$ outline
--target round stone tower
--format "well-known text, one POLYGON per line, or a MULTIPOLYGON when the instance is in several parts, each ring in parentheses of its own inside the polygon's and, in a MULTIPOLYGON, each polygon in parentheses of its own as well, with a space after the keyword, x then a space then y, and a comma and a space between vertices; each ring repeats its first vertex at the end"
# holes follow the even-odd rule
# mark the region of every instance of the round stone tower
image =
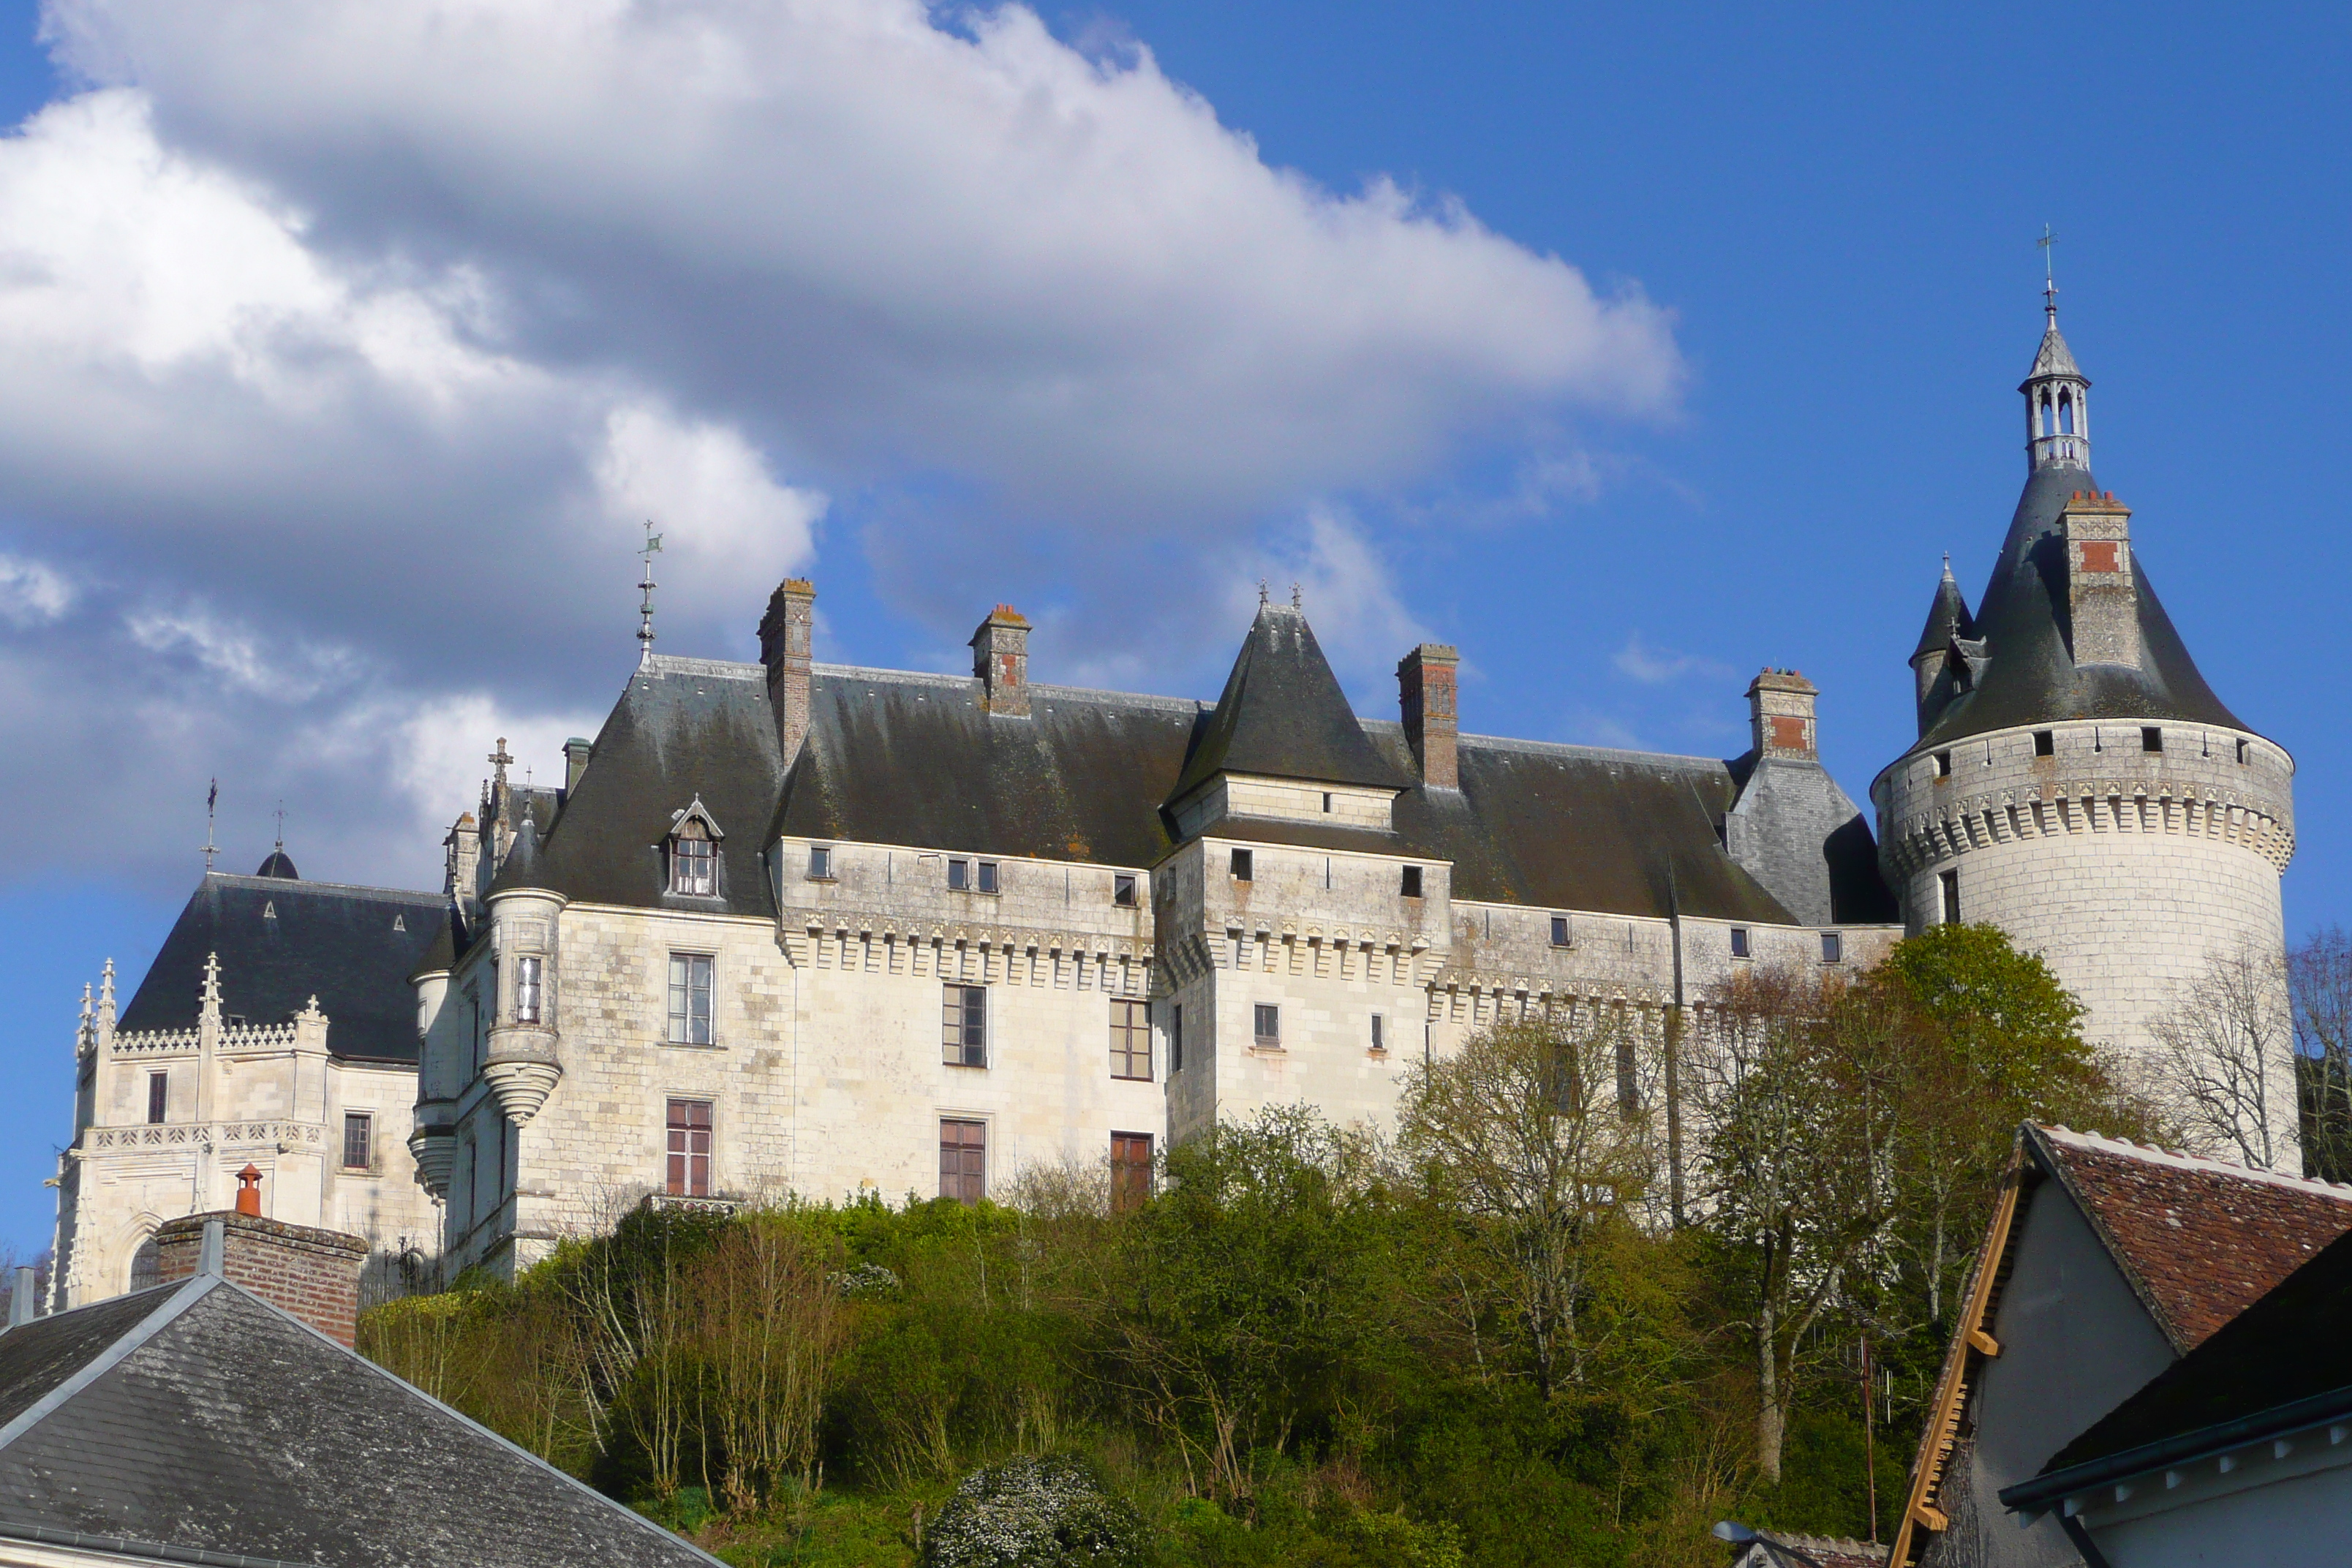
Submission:
MULTIPOLYGON (((1973 616, 1947 567, 1913 662, 1920 740, 1873 782, 1883 867, 1912 931, 1951 920, 1995 923, 2044 959, 2089 1010, 2086 1035, 2158 1062, 2151 1027, 2216 959, 2247 951, 2269 961, 2284 952, 2279 877, 2293 853, 2292 757, 2235 717, 2208 687, 2159 603, 2133 545, 2129 510, 2098 487, 2090 468, 2085 378, 2058 331, 2053 290, 2045 333, 2021 393, 2027 402, 2029 476, 2001 551, 1973 616)), ((2272 1096, 2291 1151, 2294 1112, 2290 1065, 2279 1060, 2272 1096)))

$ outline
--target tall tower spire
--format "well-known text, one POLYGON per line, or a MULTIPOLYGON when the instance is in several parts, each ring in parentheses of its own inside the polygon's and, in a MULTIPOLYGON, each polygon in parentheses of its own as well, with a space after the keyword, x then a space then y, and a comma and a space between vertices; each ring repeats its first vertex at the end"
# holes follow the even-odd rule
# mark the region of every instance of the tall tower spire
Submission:
POLYGON ((2030 374, 2020 389, 2027 404, 2029 472, 2059 465, 2088 470, 2090 447, 2087 426, 2087 392, 2090 383, 2078 367, 2058 327, 2054 272, 2050 258, 2055 237, 2046 227, 2040 242, 2045 257, 2045 330, 2030 374))

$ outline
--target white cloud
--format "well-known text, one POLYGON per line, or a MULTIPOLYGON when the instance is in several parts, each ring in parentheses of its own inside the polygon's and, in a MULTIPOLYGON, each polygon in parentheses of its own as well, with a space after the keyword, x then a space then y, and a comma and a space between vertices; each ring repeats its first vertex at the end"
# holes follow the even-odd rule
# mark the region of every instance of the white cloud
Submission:
POLYGON ((74 587, 59 572, 41 562, 0 553, 0 616, 22 629, 45 625, 62 619, 72 606, 76 595, 74 587))
POLYGON ((530 713, 504 706, 497 693, 472 691, 436 697, 398 718, 389 750, 390 777, 411 807, 420 827, 445 829, 459 812, 475 809, 480 781, 489 773, 488 757, 494 742, 502 739, 516 763, 509 774, 514 783, 561 784, 564 773, 563 742, 572 736, 594 736, 601 720, 586 713, 530 713))
POLYGON ((199 605, 173 609, 147 608, 127 615, 124 626, 137 645, 159 655, 185 655, 234 689, 280 701, 301 701, 352 679, 359 660, 349 648, 306 643, 280 646, 247 626, 222 618, 199 605))
POLYGON ((1630 634, 1624 647, 1612 657, 1612 664, 1619 672, 1642 684, 1662 685, 1696 675, 1711 680, 1730 680, 1737 675, 1730 666, 1702 656, 1652 647, 1637 630, 1630 634))

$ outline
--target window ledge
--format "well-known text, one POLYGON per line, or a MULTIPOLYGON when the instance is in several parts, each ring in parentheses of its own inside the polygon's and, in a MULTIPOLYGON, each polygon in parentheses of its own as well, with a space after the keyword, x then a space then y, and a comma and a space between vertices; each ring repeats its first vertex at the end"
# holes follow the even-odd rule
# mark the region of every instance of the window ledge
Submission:
POLYGON ((665 1038, 655 1043, 667 1048, 701 1052, 724 1052, 728 1047, 724 1043, 716 1041, 700 1043, 671 1040, 665 1038))
POLYGON ((833 875, 808 875, 803 879, 813 882, 833 883, 839 881, 839 877, 833 875))
POLYGON ((1286 1048, 1279 1040, 1271 1040, 1264 1038, 1257 1038, 1253 1041, 1251 1048, 1257 1051, 1275 1053, 1286 1053, 1286 1048))

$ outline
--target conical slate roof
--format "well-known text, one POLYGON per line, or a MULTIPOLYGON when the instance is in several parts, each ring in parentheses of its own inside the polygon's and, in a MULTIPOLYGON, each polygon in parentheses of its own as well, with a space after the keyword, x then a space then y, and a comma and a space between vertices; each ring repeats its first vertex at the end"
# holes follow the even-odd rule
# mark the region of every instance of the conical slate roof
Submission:
POLYGON ((527 810, 490 889, 492 897, 500 892, 548 887, 538 827, 531 814, 527 810))
POLYGON ((2031 474, 1979 607, 1978 634, 1985 641, 1987 658, 1972 689, 1957 697, 1907 755, 1945 746, 1967 736, 2042 722, 2093 719, 2176 721, 2240 730, 2246 728, 2209 688, 2163 608, 2135 550, 2132 560, 2143 652, 2141 667, 2075 666, 2064 632, 2069 602, 2065 545, 2057 522, 2072 494, 2094 489, 2095 482, 2084 468, 2051 465, 2031 474))
POLYGON ((294 864, 285 852, 282 844, 276 847, 257 870, 255 877, 299 881, 299 878, 294 864))
POLYGON ((2058 328, 2053 313, 2042 340, 2025 385, 2042 378, 2056 376, 2077 379, 2088 384, 2058 328))
POLYGON ((1412 784, 1370 743, 1333 674, 1301 610, 1271 603, 1262 604, 1208 724, 1198 734, 1170 800, 1179 800, 1221 772, 1402 790, 1412 784))
POLYGON ((1954 638, 1972 638, 1976 636, 1975 624, 1947 558, 1927 621, 1913 657, 1946 649, 1954 638))

